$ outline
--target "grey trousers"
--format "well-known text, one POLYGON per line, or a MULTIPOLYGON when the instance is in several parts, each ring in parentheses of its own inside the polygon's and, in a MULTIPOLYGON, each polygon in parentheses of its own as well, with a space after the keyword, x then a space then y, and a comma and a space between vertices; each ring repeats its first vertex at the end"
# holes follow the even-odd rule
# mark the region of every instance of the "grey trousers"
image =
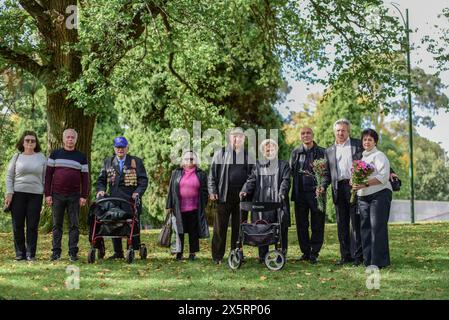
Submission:
POLYGON ((384 267, 390 265, 389 245, 388 236, 388 223, 392 198, 392 193, 390 189, 385 189, 370 195, 359 197, 359 206, 361 222, 361 233, 364 262, 366 266, 373 265, 380 267, 384 267))

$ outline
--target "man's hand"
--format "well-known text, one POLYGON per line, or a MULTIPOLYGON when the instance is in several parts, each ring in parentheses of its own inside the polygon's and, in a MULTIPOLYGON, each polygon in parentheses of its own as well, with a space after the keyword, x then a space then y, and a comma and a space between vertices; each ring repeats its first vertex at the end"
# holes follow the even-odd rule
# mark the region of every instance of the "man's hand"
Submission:
POLYGON ((105 196, 105 191, 98 191, 96 196, 97 200, 99 198, 101 198, 105 196))
POLYGON ((218 199, 218 194, 211 194, 210 196, 210 200, 213 201, 219 200, 218 199))
POLYGON ((49 207, 50 206, 53 204, 52 197, 53 196, 49 196, 45 198, 46 203, 49 207))
POLYGON ((84 198, 80 198, 79 201, 80 207, 84 207, 86 204, 87 200, 84 198))
POLYGON ((5 207, 9 207, 12 201, 12 194, 7 194, 5 198, 5 207))
POLYGON ((316 188, 316 195, 317 197, 321 195, 321 194, 325 192, 325 189, 321 186, 320 186, 316 188))
POLYGON ((240 192, 239 195, 240 198, 243 198, 247 196, 247 193, 245 192, 240 192))
POLYGON ((391 173, 390 176, 390 180, 393 180, 393 178, 399 178, 397 174, 393 173, 391 173))
POLYGON ((139 198, 139 193, 135 192, 132 194, 132 199, 134 199, 135 200, 138 196, 139 198))

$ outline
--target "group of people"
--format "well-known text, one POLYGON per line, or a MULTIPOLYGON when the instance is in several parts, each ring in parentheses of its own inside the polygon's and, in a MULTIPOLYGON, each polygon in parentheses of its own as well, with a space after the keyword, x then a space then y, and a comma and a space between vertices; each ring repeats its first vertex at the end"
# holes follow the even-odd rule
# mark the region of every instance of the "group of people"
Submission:
MULTIPOLYGON (((372 129, 363 130, 361 140, 350 137, 350 124, 348 120, 340 119, 334 123, 335 143, 326 149, 315 144, 312 128, 300 128, 301 145, 293 150, 289 162, 278 158, 278 143, 270 138, 262 141, 259 146, 261 156, 256 161, 245 147, 245 135, 242 129, 236 128, 229 133, 227 145, 214 154, 208 174, 199 168, 197 155, 191 150, 182 155, 181 167, 172 171, 167 195, 166 208, 173 215, 175 223, 174 229, 179 243, 175 252, 178 260, 183 259, 185 233, 189 235, 189 260, 196 260, 196 253, 200 250, 199 239, 210 237, 205 208, 209 200, 215 202, 212 244, 212 258, 215 264, 221 264, 225 254, 228 225, 231 221, 231 250, 236 248, 241 223, 248 220, 248 212, 240 212, 240 201, 280 202, 284 205, 281 225, 282 251, 286 256, 288 247, 288 229, 291 224, 289 199, 291 180, 293 185, 291 195, 295 208, 296 227, 301 255, 300 259, 316 264, 324 240, 325 210, 319 210, 317 197, 326 193, 327 188, 331 185, 333 201, 335 205, 341 258, 338 264, 373 265, 384 267, 390 264, 388 237, 388 223, 392 194, 389 175, 393 175, 387 156, 376 148, 379 139, 378 134, 372 129), (361 159, 373 165, 374 171, 364 185, 353 184, 351 180, 352 161, 361 159), (313 160, 325 159, 327 164, 326 177, 319 186, 313 175, 313 160), (359 199, 353 204, 350 200, 352 191, 356 191, 359 199)), ((51 260, 60 260, 64 215, 67 210, 69 222, 69 261, 77 261, 79 233, 78 228, 80 207, 86 204, 89 191, 89 170, 86 156, 76 149, 77 135, 75 129, 66 129, 63 133, 63 148, 53 151, 47 160, 41 151, 37 135, 31 131, 25 131, 16 146, 19 152, 12 157, 7 172, 5 205, 11 209, 13 226, 16 260, 35 260, 39 219, 44 193, 46 203, 52 208, 53 226, 53 246, 51 260)), ((128 154, 129 144, 125 137, 116 137, 114 141, 114 155, 106 158, 97 181, 97 198, 108 195, 132 201, 142 197, 148 186, 148 179, 142 159, 128 154)), ((114 254, 109 258, 119 259, 124 257, 121 239, 113 239, 114 254)), ((267 246, 259 248, 259 260, 263 261, 268 250, 267 246)), ((271 222, 276 212, 264 212, 263 219, 271 222)), ((137 237, 132 244, 133 248, 138 249, 137 237)), ((259 217, 251 217, 253 222, 259 217)))

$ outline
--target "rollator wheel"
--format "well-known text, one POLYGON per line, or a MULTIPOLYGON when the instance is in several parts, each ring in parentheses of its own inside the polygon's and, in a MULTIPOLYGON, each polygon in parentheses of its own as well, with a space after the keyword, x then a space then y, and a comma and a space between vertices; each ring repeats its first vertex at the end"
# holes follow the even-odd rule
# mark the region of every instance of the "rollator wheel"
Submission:
POLYGON ((143 243, 140 248, 140 256, 142 260, 145 260, 147 257, 147 249, 145 245, 143 243))
POLYGON ((129 264, 133 262, 134 258, 134 250, 132 249, 128 249, 125 254, 125 258, 126 260, 129 264))
POLYGON ((268 269, 275 271, 282 269, 285 264, 285 256, 280 251, 276 250, 270 250, 265 256, 264 262, 268 269))
POLYGON ((95 262, 96 249, 94 248, 90 248, 92 249, 89 249, 87 260, 89 264, 91 264, 95 262))
POLYGON ((235 250, 231 250, 229 255, 228 258, 228 264, 231 269, 236 270, 241 266, 242 262, 240 251, 239 249, 233 249, 235 250))

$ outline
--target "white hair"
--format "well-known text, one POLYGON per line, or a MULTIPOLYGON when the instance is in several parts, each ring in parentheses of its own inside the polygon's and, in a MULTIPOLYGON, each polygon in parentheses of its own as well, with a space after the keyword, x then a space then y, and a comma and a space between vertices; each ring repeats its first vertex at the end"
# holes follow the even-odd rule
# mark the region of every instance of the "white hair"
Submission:
POLYGON ((65 137, 67 133, 71 131, 72 132, 74 133, 75 137, 76 141, 77 140, 78 134, 76 130, 71 128, 67 128, 69 129, 65 129, 63 132, 63 137, 65 137))
POLYGON ((347 126, 348 127, 348 131, 350 131, 351 127, 351 125, 350 121, 344 118, 340 119, 336 121, 335 122, 333 126, 333 129, 335 132, 337 125, 341 125, 343 124, 347 126))
POLYGON ((271 144, 275 145, 275 146, 278 151, 279 147, 278 144, 275 140, 271 139, 267 139, 263 140, 260 144, 259 149, 261 153, 264 153, 264 149, 266 145, 271 144))

